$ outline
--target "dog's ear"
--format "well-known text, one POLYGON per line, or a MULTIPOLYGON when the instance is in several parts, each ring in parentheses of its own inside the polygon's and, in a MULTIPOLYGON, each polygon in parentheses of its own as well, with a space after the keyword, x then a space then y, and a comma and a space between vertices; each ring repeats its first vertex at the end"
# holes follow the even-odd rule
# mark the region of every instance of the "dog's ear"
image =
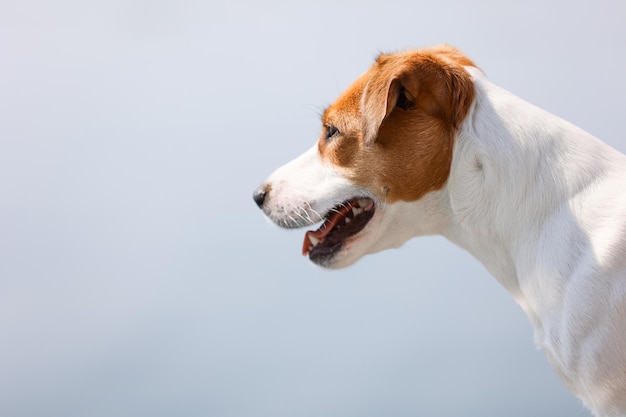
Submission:
POLYGON ((402 87, 400 80, 402 70, 390 71, 380 67, 382 56, 377 59, 378 70, 374 72, 368 81, 365 87, 361 98, 360 113, 364 145, 369 146, 373 144, 378 134, 378 130, 385 119, 394 109, 398 100, 401 89, 407 90, 402 87))
POLYGON ((361 121, 364 145, 369 146, 374 143, 378 135, 378 131, 384 120, 396 109, 407 111, 420 109, 432 116, 440 118, 454 128, 458 127, 466 115, 474 95, 473 84, 469 75, 462 66, 443 58, 428 54, 417 54, 403 57, 381 55, 378 59, 361 97, 361 121))

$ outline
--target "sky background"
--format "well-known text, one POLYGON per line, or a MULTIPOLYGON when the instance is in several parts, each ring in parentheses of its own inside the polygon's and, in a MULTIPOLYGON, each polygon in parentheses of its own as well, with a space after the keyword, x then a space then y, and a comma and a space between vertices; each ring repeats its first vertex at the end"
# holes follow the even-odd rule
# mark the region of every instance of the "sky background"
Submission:
POLYGON ((299 255, 304 231, 284 231, 268 223, 251 199, 252 192, 273 170, 310 147, 320 133, 319 112, 371 64, 377 53, 448 42, 462 49, 498 84, 593 133, 624 153, 624 115, 626 91, 626 3, 621 0, 574 1, 320 1, 316 2, 148 0, 43 1, 5 0, 0 1, 0 416, 7 417, 203 416, 210 417, 467 417, 590 416, 575 397, 565 389, 534 346, 531 327, 520 308, 474 258, 438 236, 412 240, 402 248, 367 257, 348 269, 331 272, 319 269, 299 255))

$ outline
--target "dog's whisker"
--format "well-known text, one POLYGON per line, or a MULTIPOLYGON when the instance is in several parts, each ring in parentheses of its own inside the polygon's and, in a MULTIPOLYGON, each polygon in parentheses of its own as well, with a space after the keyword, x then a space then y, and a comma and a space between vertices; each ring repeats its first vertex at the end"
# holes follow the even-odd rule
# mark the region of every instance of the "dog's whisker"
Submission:
POLYGON ((308 207, 309 208, 303 207, 300 208, 304 214, 303 218, 309 223, 312 224, 316 222, 311 218, 311 211, 310 204, 306 201, 303 203, 306 204, 308 207))
POLYGON ((304 214, 307 215, 309 215, 308 214, 305 209, 299 208, 301 207, 296 207, 297 213, 296 211, 296 215, 302 219, 302 220, 306 222, 310 222, 310 218, 305 217, 300 211, 300 210, 304 210, 304 214))
POLYGON ((311 208, 310 207, 310 211, 315 214, 318 218, 319 219, 315 222, 320 221, 325 220, 323 219, 325 218, 318 213, 318 212, 311 208))
MULTIPOLYGON (((318 221, 322 221, 324 220, 324 216, 323 216, 313 208, 309 201, 305 201, 305 204, 308 206, 307 213, 313 213, 316 217, 317 215, 317 220, 313 220, 311 217, 311 222, 313 223, 317 223, 318 221)), ((337 210, 333 210, 336 212, 337 212, 337 210)))
POLYGON ((311 218, 311 214, 309 210, 303 208, 304 213, 306 217, 306 219, 310 224, 314 223, 313 219, 311 218))

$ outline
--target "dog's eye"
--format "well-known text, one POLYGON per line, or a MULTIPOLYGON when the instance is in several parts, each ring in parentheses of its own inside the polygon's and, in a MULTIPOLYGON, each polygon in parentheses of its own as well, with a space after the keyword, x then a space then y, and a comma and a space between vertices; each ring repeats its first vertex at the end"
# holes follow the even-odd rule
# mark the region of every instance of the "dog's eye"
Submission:
POLYGON ((326 139, 329 140, 341 132, 335 127, 331 125, 328 125, 326 128, 326 139))

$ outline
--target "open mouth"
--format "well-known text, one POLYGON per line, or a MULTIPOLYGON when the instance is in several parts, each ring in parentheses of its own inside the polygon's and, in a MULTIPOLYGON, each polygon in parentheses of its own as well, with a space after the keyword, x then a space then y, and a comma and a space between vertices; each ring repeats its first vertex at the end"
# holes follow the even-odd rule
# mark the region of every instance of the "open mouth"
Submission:
POLYGON ((368 198, 355 198, 331 209, 326 215, 322 224, 317 230, 306 232, 303 244, 302 253, 305 257, 307 254, 312 261, 319 263, 327 259, 340 250, 348 238, 360 232, 373 217, 375 210, 374 201, 368 198))

